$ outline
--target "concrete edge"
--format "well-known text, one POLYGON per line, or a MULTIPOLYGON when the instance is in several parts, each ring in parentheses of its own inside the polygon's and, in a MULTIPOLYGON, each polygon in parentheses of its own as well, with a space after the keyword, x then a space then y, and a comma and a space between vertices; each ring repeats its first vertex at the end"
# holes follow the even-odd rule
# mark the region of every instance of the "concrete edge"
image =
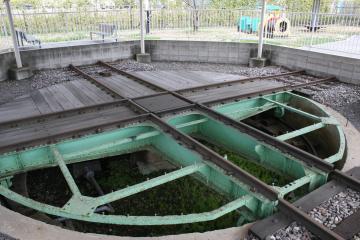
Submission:
MULTIPOLYGON (((254 57, 257 47, 256 43, 217 42, 203 41, 150 40, 146 41, 146 51, 150 53, 154 61, 183 61, 213 63, 238 64, 247 65, 250 57, 254 57)), ((35 70, 66 67, 70 64, 78 65, 93 64, 99 60, 110 61, 133 58, 140 50, 139 41, 136 40, 132 41, 98 43, 69 46, 35 49, 30 49, 21 51, 23 62, 31 67, 35 70)), ((270 45, 264 45, 264 56, 274 65, 284 66, 294 70, 303 69, 314 75, 332 75, 337 77, 341 81, 356 84, 360 84, 360 59, 357 59, 301 49, 270 45)), ((0 53, 0 81, 7 79, 7 69, 15 62, 13 53, 0 53)))
POLYGON ((157 237, 124 237, 77 232, 65 229, 38 221, 22 215, 16 212, 14 212, 2 206, 0 206, 0 225, 0 233, 3 233, 20 240, 54 240, 52 239, 61 240, 67 240, 71 239, 82 240, 131 240, 135 239, 150 240, 205 240, 238 240, 244 238, 252 224, 248 224, 241 227, 236 227, 208 232, 202 233, 192 233, 176 235, 172 235, 157 237))

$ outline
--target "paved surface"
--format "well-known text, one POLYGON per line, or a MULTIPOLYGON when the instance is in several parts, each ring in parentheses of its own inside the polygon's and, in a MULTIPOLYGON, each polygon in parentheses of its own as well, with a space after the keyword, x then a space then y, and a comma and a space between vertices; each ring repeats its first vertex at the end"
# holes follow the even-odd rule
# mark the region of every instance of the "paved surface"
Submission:
POLYGON ((358 35, 354 35, 356 36, 352 36, 345 40, 338 41, 320 44, 315 45, 311 47, 303 47, 300 49, 306 50, 338 56, 360 59, 360 36, 358 35))
MULTIPOLYGON (((112 43, 117 41, 114 39, 108 38, 110 39, 100 40, 75 40, 71 41, 59 42, 45 43, 41 44, 41 49, 47 49, 63 47, 76 46, 86 46, 90 45, 95 44, 112 43)), ((38 45, 27 45, 22 47, 19 49, 24 50, 39 49, 38 45)))

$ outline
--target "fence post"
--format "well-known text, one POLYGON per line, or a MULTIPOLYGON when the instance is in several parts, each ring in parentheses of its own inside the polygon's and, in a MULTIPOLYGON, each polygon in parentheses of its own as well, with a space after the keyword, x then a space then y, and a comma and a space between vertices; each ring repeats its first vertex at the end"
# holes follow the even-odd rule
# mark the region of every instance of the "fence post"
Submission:
POLYGON ((3 14, 0 14, 1 18, 0 16, 1 20, 1 28, 5 37, 9 36, 8 35, 6 24, 4 18, 6 17, 1 15, 3 14))
POLYGON ((144 23, 143 6, 143 0, 140 0, 140 34, 141 50, 141 54, 145 54, 145 49, 144 32, 144 23))
POLYGON ((310 27, 310 31, 316 31, 318 27, 318 16, 320 9, 320 0, 313 0, 312 15, 311 23, 310 27))
POLYGON ((258 49, 257 58, 262 58, 263 45, 264 37, 264 30, 266 9, 266 0, 262 0, 261 21, 260 23, 259 36, 258 49))
POLYGON ((146 34, 149 34, 150 32, 150 16, 151 14, 150 9, 150 5, 149 0, 145 0, 145 5, 146 19, 145 17, 146 21, 146 34))
POLYGON ((141 49, 141 53, 136 55, 137 62, 144 63, 150 63, 151 61, 151 57, 149 53, 145 53, 145 42, 144 35, 145 29, 144 17, 143 4, 143 0, 140 0, 139 2, 140 8, 139 6, 140 16, 140 34, 141 38, 140 41, 141 49))
POLYGON ((15 57, 16 61, 17 68, 21 68, 23 67, 20 54, 19 49, 16 38, 16 36, 13 19, 11 11, 10 0, 4 0, 4 1, 6 8, 9 21, 10 29, 13 42, 14 50, 15 57))

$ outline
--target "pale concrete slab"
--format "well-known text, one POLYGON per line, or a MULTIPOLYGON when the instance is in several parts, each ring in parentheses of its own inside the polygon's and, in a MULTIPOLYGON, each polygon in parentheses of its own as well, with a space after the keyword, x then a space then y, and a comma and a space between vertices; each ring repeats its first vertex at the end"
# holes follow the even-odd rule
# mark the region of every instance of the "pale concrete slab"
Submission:
POLYGON ((344 40, 331 42, 320 44, 315 45, 311 47, 303 47, 300 49, 311 51, 327 54, 351 58, 360 59, 360 35, 354 35, 344 40))
POLYGON ((343 129, 344 132, 347 140, 348 152, 346 162, 343 168, 343 171, 347 171, 354 167, 360 166, 360 150, 359 146, 360 140, 360 132, 349 122, 347 120, 343 115, 331 108, 324 106, 323 106, 326 110, 330 114, 337 119, 343 129))
POLYGON ((132 240, 136 239, 149 240, 220 240, 238 240, 244 238, 252 224, 248 224, 241 227, 236 227, 227 229, 201 233, 192 233, 188 234, 172 235, 157 237, 124 237, 84 233, 72 231, 38 221, 20 214, 12 211, 0 205, 0 228, 0 232, 20 240, 64 240, 76 239, 77 240, 132 240))

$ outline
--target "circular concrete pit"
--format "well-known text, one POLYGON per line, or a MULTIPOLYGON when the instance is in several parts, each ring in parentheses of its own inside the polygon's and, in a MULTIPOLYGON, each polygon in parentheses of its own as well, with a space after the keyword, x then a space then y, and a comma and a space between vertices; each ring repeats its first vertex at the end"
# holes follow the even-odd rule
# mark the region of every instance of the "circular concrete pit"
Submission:
MULTIPOLYGON (((269 187, 281 192, 287 201, 295 201, 323 184, 322 175, 301 161, 287 155, 276 145, 270 147, 236 129, 193 106, 193 102, 204 104, 213 111, 222 113, 229 118, 252 127, 265 134, 321 159, 330 159, 339 169, 344 165, 346 170, 358 165, 355 144, 359 135, 357 129, 329 106, 329 109, 300 95, 318 99, 323 92, 332 94, 332 90, 347 85, 343 83, 332 83, 300 88, 295 94, 278 90, 274 92, 267 90, 304 82, 316 81, 327 77, 318 72, 314 75, 299 73, 287 76, 290 69, 272 66, 259 69, 231 63, 231 59, 222 59, 220 63, 193 63, 190 58, 178 62, 169 62, 172 58, 171 54, 161 54, 162 42, 150 41, 153 51, 153 63, 141 64, 131 60, 120 60, 110 63, 113 68, 100 64, 93 64, 84 58, 71 63, 78 65, 91 64, 78 67, 79 71, 72 69, 43 70, 44 66, 31 66, 37 71, 34 77, 16 84, 9 81, 0 82, 6 90, 0 106, 1 118, 0 129, 2 136, 9 136, 0 148, 0 162, 17 161, 14 165, 4 166, 1 172, 3 185, 29 199, 61 208, 69 202, 75 190, 71 183, 73 178, 82 195, 94 198, 124 189, 125 198, 97 206, 98 213, 81 215, 77 210, 81 205, 75 204, 64 210, 50 210, 30 204, 25 208, 8 200, 7 192, 2 188, 1 219, 0 232, 18 239, 88 238, 101 239, 126 239, 130 237, 214 239, 220 236, 224 239, 237 239, 248 234, 248 229, 257 220, 273 214, 270 206, 262 205, 265 210, 259 211, 250 202, 258 198, 237 183, 242 180, 218 169, 215 162, 205 156, 211 150, 224 160, 232 163, 261 181, 264 188, 269 187), (175 136, 160 127, 149 118, 113 127, 110 123, 114 113, 118 121, 136 117, 149 111, 193 140, 175 136), (35 129, 38 139, 28 136, 30 142, 17 138, 17 129, 35 129), (198 161, 198 151, 206 167, 186 173, 191 161, 198 161), (114 218, 110 224, 88 223, 84 220, 103 222, 110 215, 124 216, 120 223, 114 218), (201 220, 205 211, 209 215, 224 208, 230 210, 224 214, 217 213, 217 217, 201 220), (300 179, 313 179, 294 189, 288 187, 300 179), (240 199, 246 197, 245 204, 230 211, 231 204, 239 204, 240 199), (267 79, 247 78, 268 75, 284 75, 267 79), (120 106, 107 106, 108 102, 120 101, 120 106), (196 144, 200 144, 208 149, 200 151, 196 144), (129 220, 128 216, 140 216, 138 220, 129 220), (168 221, 162 221, 161 216, 170 216, 168 221), (181 219, 190 219, 188 223, 180 224, 181 219), (149 222, 142 221, 144 215, 149 217, 149 222), (65 167, 52 167, 66 162, 65 167), (231 182, 236 191, 226 186, 231 182), (117 141, 111 138, 111 134, 115 134, 117 141), (34 161, 32 156, 37 156, 38 162, 34 161), (194 145, 189 144, 194 140, 198 142, 194 145), (193 219, 190 214, 199 214, 193 219), (347 154, 345 139, 347 134, 347 154), (247 98, 236 97, 242 95, 247 98)), ((347 107, 342 103, 334 106, 340 112, 347 107)), ((14 197, 15 201, 27 205, 20 197, 14 197)), ((352 95, 356 96, 358 88, 354 86, 352 95)), ((130 49, 134 44, 130 43, 122 43, 130 49)), ((111 58, 91 60, 117 60, 111 58)), ((246 44, 237 48, 252 47, 246 44)), ((31 49, 24 56, 32 55, 31 49)), ((351 119, 356 126, 358 119, 351 119)), ((92 46, 97 53, 97 46, 92 46)), ((103 44, 108 47, 114 44, 103 44)))

